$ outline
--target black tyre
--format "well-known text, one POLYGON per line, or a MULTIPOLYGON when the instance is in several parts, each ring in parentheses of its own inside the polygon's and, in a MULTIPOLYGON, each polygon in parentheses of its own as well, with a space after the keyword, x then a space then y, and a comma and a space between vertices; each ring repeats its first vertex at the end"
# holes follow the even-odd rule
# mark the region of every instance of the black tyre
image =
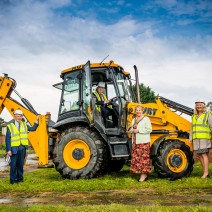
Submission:
POLYGON ((81 126, 77 126, 69 129, 62 133, 59 140, 56 145, 54 151, 54 157, 53 161, 56 169, 63 177, 71 179, 88 178, 94 178, 97 174, 101 174, 104 169, 106 165, 104 160, 107 156, 107 152, 104 144, 100 136, 95 132, 85 127, 81 126))
POLYGON ((189 147, 182 142, 178 140, 166 140, 161 146, 158 151, 158 156, 153 159, 153 163, 155 170, 158 174, 159 177, 167 177, 173 180, 179 179, 183 177, 186 177, 190 175, 193 169, 194 160, 193 159, 193 153, 191 152, 189 147))
POLYGON ((106 172, 108 173, 112 172, 116 172, 120 171, 123 167, 125 163, 125 160, 110 160, 108 163, 107 167, 106 168, 106 172))

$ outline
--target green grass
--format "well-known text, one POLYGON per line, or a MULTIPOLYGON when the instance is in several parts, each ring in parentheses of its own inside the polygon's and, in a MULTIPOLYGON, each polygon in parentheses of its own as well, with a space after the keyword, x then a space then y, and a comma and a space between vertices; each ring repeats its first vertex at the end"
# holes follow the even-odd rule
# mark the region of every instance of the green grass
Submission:
POLYGON ((207 212, 212 210, 212 208, 210 207, 194 207, 170 206, 166 207, 162 206, 131 206, 119 204, 112 204, 105 206, 106 205, 91 206, 85 205, 87 206, 66 206, 58 205, 60 206, 44 205, 34 205, 30 207, 23 207, 5 206, 0 206, 0 211, 21 212, 26 212, 24 211, 31 212, 42 212, 46 211, 63 212, 74 212, 78 211, 89 212, 95 211, 93 212, 108 212, 112 211, 121 212, 207 212))
MULTIPOLYGON (((173 212, 183 211, 187 212, 212 211, 212 200, 210 200, 212 188, 212 178, 200 179, 201 173, 201 168, 199 163, 194 164, 194 170, 190 177, 174 181, 170 181, 167 179, 159 179, 156 174, 152 173, 148 181, 141 183, 136 182, 139 176, 129 173, 129 167, 125 166, 120 172, 106 175, 97 178, 89 179, 73 180, 63 179, 59 173, 54 168, 46 169, 38 169, 32 172, 24 173, 25 182, 12 185, 9 184, 9 178, 0 179, 0 199, 5 197, 13 200, 16 205, 12 206, 12 204, 6 203, 0 205, 0 211, 22 212, 23 211, 35 212, 46 211, 64 212, 69 211, 103 211, 101 212, 114 211, 120 212, 129 211, 150 211, 173 212), (24 203, 25 200, 30 201, 29 204, 24 203), (137 195, 147 195, 141 198, 137 195), (198 198, 202 196, 210 199, 198 198)), ((210 171, 212 168, 212 164, 210 164, 210 171)))
MULTIPOLYGON (((147 188, 161 194, 178 190, 187 192, 189 188, 190 189, 212 189, 212 178, 200 179, 201 173, 200 163, 196 163, 194 166, 194 170, 190 177, 174 181, 170 181, 167 179, 162 179, 158 178, 156 174, 152 173, 148 181, 142 183, 138 183, 137 180, 139 176, 129 173, 129 167, 125 166, 120 172, 116 173, 108 174, 97 178, 89 179, 71 180, 67 179, 63 179, 61 175, 53 168, 40 169, 24 174, 24 183, 12 185, 9 184, 9 178, 1 179, 0 182, 0 193, 11 192, 27 192, 31 193, 44 192, 60 192, 81 191, 79 192, 88 191, 95 191, 116 190, 120 190, 124 189, 128 190, 135 189, 143 189, 147 188)), ((212 168, 212 164, 210 164, 210 171, 212 168)))

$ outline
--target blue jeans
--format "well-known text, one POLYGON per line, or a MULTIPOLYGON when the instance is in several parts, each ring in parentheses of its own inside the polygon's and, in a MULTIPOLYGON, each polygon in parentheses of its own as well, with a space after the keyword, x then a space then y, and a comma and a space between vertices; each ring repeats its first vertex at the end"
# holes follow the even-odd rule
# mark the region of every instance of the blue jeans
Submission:
POLYGON ((24 146, 20 146, 18 147, 17 148, 17 154, 12 154, 11 158, 10 169, 10 183, 12 184, 16 182, 23 182, 23 172, 24 160, 26 153, 26 148, 24 146))

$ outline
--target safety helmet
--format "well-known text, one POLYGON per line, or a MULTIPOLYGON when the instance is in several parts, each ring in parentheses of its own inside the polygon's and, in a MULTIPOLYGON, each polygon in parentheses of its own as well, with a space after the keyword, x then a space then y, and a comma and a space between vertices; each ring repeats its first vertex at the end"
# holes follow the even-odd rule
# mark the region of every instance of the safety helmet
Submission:
POLYGON ((105 83, 103 82, 99 82, 97 86, 100 87, 101 87, 105 88, 105 83))
POLYGON ((201 99, 199 99, 195 101, 195 105, 197 103, 203 103, 205 106, 205 101, 201 99))
POLYGON ((14 115, 23 115, 23 112, 19 109, 17 109, 14 113, 14 115))

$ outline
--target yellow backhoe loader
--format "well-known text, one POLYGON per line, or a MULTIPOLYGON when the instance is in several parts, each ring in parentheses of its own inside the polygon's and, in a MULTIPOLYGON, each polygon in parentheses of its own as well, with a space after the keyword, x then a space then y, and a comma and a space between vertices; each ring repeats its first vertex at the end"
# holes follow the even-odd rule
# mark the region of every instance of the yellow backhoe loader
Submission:
MULTIPOLYGON (((121 170, 126 161, 130 160, 131 146, 131 135, 126 132, 131 127, 132 119, 135 114, 135 107, 141 102, 138 94, 137 99, 133 93, 131 78, 130 74, 123 69, 120 65, 116 64, 112 61, 108 63, 96 63, 90 64, 89 60, 85 65, 81 65, 64 70, 61 73, 62 82, 52 85, 56 88, 61 90, 61 98, 57 123, 52 127, 57 131, 57 135, 52 138, 54 140, 48 145, 48 138, 47 125, 45 116, 40 117, 38 130, 30 133, 29 139, 39 158, 39 164, 44 165, 48 165, 48 147, 54 148, 52 155, 56 170, 64 177, 69 179, 92 178, 106 172, 121 170), (118 127, 113 127, 112 117, 103 120, 100 112, 95 107, 96 100, 92 94, 95 90, 99 81, 105 82, 105 94, 111 101, 111 105, 118 115, 118 127)), ((193 115, 193 109, 159 96, 155 103, 142 104, 145 109, 145 115, 150 118, 153 128, 151 135, 151 157, 154 168, 160 177, 166 177, 172 179, 178 179, 185 176, 189 176, 193 168, 193 154, 192 147, 188 140, 190 127, 190 122, 175 112, 177 111, 189 115, 193 115)), ((6 75, 0 78, 0 112, 6 107, 11 114, 18 108, 22 109, 27 120, 32 124, 37 113, 27 100, 21 97, 15 90, 16 82, 6 75), (14 90, 20 97, 25 106, 24 106, 9 97, 14 90)), ((138 76, 138 72, 135 65, 137 92, 139 95, 138 76)))

